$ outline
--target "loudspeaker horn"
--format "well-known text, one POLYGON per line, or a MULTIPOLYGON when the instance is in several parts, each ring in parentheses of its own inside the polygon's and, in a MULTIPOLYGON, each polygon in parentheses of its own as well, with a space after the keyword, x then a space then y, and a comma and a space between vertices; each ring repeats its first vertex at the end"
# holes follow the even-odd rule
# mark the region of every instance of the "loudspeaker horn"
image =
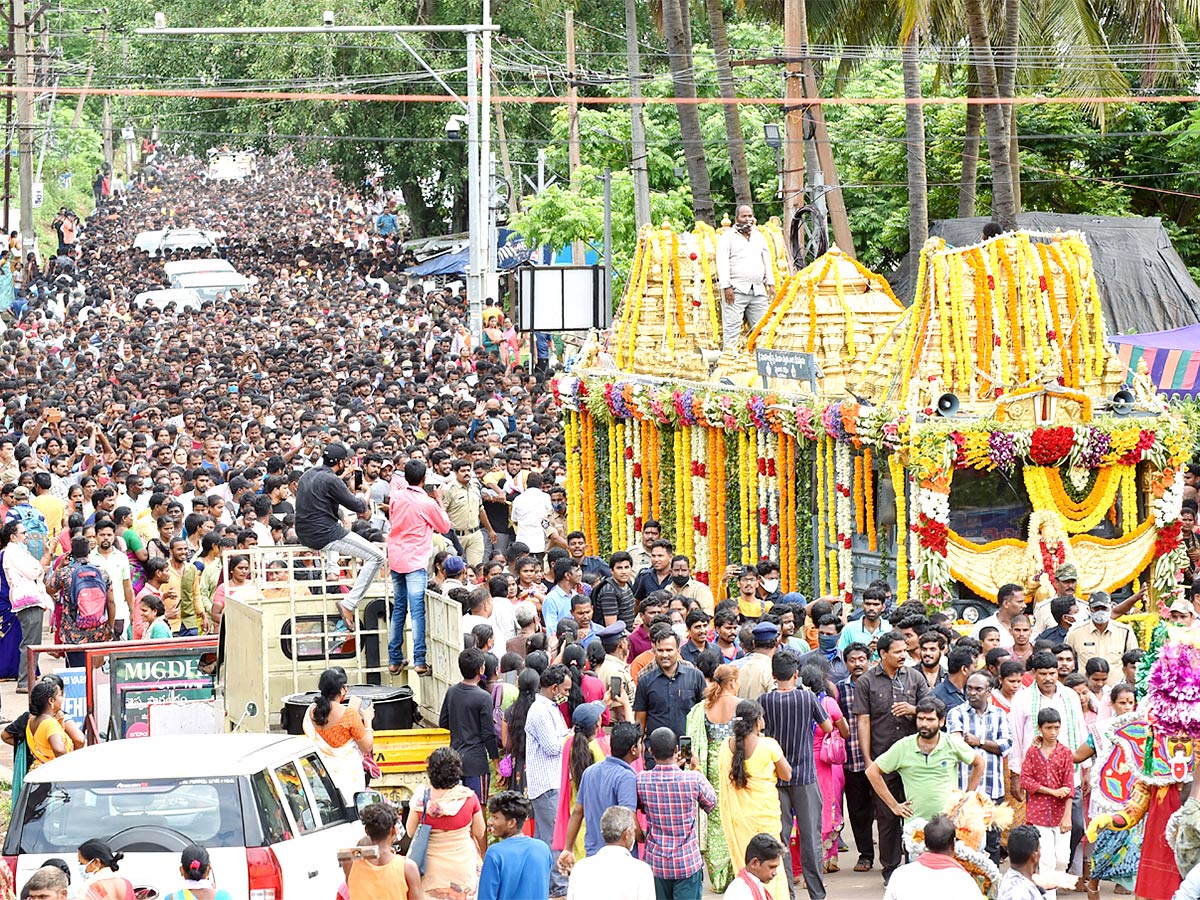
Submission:
POLYGON ((952 393, 944 393, 939 396, 936 404, 937 414, 942 417, 952 417, 957 413, 960 407, 960 402, 958 397, 952 393))
POLYGON ((1113 411, 1116 416, 1128 416, 1133 412, 1135 397, 1131 391, 1125 388, 1121 388, 1112 398, 1111 402, 1113 411))

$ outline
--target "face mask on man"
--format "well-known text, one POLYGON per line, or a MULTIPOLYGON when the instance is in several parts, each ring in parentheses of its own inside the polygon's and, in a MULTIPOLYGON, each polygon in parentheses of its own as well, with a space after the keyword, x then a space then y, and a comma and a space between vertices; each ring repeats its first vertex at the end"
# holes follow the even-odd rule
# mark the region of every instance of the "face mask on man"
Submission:
POLYGON ((687 585, 690 580, 690 575, 674 575, 671 580, 674 585, 681 588, 687 585))
POLYGON ((762 586, 767 593, 772 593, 778 590, 780 582, 779 579, 763 579, 762 586))
POLYGON ((1106 609, 1099 609, 1091 611, 1090 616, 1093 623, 1097 625, 1102 625, 1109 622, 1111 614, 1110 610, 1106 609))
POLYGON ((827 653, 832 653, 837 647, 839 637, 837 634, 827 635, 823 634, 819 636, 819 646, 821 650, 827 653))
POLYGON ((743 235, 750 233, 753 226, 751 222, 738 222, 735 226, 736 230, 743 235))
POLYGON ((553 508, 556 512, 561 513, 565 512, 567 508, 567 503, 554 503, 553 508))

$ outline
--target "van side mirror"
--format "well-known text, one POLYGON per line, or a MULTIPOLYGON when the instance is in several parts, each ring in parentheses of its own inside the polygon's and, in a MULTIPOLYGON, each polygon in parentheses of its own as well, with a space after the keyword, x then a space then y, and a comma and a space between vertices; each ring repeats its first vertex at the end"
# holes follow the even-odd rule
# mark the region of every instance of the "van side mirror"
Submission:
POLYGON ((372 790, 365 790, 354 793, 354 802, 356 813, 360 815, 366 807, 376 803, 384 802, 386 799, 382 793, 372 790))

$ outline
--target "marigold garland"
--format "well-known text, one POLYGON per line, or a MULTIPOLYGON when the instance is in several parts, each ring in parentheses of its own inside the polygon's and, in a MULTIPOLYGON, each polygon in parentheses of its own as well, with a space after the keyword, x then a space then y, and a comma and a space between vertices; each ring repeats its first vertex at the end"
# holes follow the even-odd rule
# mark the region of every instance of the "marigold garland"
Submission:
POLYGON ((1085 533, 1098 526, 1112 506, 1119 488, 1123 485, 1128 467, 1122 466, 1105 467, 1099 470, 1096 483, 1091 493, 1080 503, 1072 502, 1063 487, 1060 474, 1056 468, 1028 465, 1023 468, 1024 482, 1034 510, 1057 512, 1062 522, 1063 527, 1068 534, 1085 533))
POLYGON ((906 475, 898 455, 893 453, 888 455, 888 465, 895 496, 896 514, 896 540, 897 546, 896 569, 896 602, 901 604, 907 599, 910 574, 908 563, 907 543, 909 538, 906 497, 906 475))
POLYGON ((854 482, 853 487, 855 510, 855 531, 859 534, 865 534, 866 529, 865 520, 865 500, 863 492, 863 460, 861 456, 854 456, 854 482))
POLYGON ((673 229, 671 233, 672 274, 672 285, 674 296, 677 321, 681 336, 686 336, 687 332, 686 323, 686 314, 684 300, 684 295, 681 284, 681 262, 679 252, 679 236, 673 229))
POLYGON ((874 503, 873 466, 873 455, 871 447, 865 447, 863 453, 863 495, 865 499, 865 519, 867 531, 868 551, 877 552, 877 539, 874 503))
MULTIPOLYGON (((856 357, 855 321, 853 312, 845 297, 841 266, 834 266, 835 288, 837 298, 843 312, 844 338, 844 346, 846 355, 850 358, 856 357)), ((815 330, 815 319, 810 321, 810 329, 815 330)))
POLYGON ((945 271, 945 258, 939 254, 933 258, 933 279, 934 303, 937 308, 939 319, 939 331, 941 351, 942 379, 945 386, 953 383, 953 359, 952 340, 953 334, 950 322, 951 314, 946 298, 945 271))

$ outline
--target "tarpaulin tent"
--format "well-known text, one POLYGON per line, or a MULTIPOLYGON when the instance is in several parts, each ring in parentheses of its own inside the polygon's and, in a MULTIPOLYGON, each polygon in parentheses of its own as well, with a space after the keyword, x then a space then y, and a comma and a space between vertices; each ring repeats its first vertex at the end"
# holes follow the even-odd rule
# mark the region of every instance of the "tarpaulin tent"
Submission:
MULTIPOLYGON (((469 250, 465 247, 456 251, 445 252, 425 260, 404 270, 407 275, 421 277, 443 275, 465 275, 467 271, 469 250)), ((499 270, 504 271, 515 267, 529 260, 530 254, 520 234, 510 229, 502 228, 498 230, 497 265, 499 270)))
POLYGON ((1118 355, 1133 373, 1140 362, 1144 361, 1148 367, 1150 377, 1159 391, 1169 397, 1196 396, 1200 393, 1200 324, 1181 328, 1144 334, 1118 335, 1109 337, 1118 355))

